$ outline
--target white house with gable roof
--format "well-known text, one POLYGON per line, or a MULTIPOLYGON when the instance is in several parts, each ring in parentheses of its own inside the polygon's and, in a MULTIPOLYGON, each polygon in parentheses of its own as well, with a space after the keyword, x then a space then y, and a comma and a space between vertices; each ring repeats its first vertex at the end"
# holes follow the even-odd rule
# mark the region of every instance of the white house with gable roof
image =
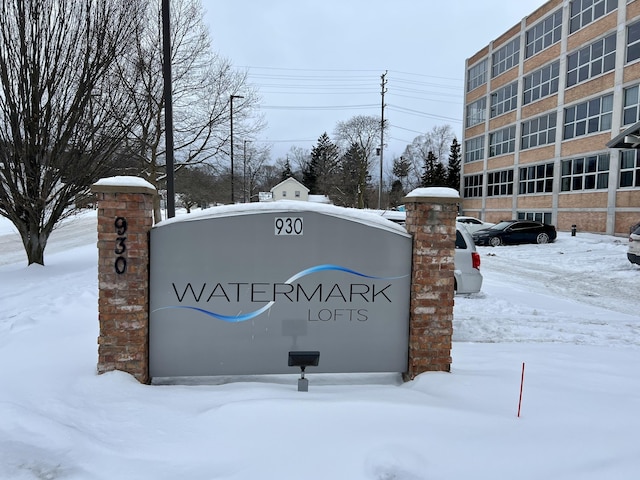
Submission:
POLYGON ((273 200, 281 200, 283 199, 288 200, 309 201, 309 189, 293 177, 289 177, 275 186, 270 190, 273 200))

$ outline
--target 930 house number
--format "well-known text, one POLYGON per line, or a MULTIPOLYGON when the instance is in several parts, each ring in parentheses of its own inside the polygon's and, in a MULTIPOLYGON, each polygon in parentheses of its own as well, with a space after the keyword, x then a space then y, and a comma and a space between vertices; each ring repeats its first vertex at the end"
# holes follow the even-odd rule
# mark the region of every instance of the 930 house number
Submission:
POLYGON ((117 217, 114 222, 115 230, 117 235, 116 240, 116 244, 113 252, 117 255, 114 266, 116 274, 122 274, 126 273, 127 261, 124 255, 126 251, 126 246, 125 242, 127 238, 126 236, 127 228, 127 220, 123 217, 117 217))
POLYGON ((303 217, 275 217, 275 236, 290 235, 303 235, 303 217))

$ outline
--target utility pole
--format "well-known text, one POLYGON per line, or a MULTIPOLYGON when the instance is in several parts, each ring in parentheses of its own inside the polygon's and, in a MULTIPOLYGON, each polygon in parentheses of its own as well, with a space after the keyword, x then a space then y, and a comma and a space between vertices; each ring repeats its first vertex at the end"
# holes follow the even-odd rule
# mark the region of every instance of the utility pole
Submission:
POLYGON ((378 205, 378 209, 381 209, 382 196, 383 174, 383 163, 384 141, 384 128, 385 124, 384 115, 385 105, 384 100, 384 96, 386 92, 386 86, 387 82, 386 78, 387 72, 386 70, 385 73, 381 75, 381 121, 380 144, 380 173, 379 186, 378 205))

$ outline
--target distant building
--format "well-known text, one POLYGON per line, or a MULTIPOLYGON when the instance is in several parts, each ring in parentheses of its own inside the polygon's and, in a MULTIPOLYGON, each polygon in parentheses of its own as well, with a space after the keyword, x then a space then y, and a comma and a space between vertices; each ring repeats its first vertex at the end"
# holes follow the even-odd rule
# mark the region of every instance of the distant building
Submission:
POLYGON ((575 224, 579 230, 614 234, 627 234, 631 225, 640 221, 640 160, 637 149, 620 150, 607 148, 606 144, 630 126, 640 121, 640 0, 550 0, 466 61, 464 128, 462 145, 461 190, 463 212, 493 222, 512 218, 542 220, 566 231, 575 224))
POLYGON ((290 177, 271 188, 272 200, 280 200, 284 199, 288 200, 309 201, 309 189, 292 177, 290 177))
POLYGON ((258 196, 259 200, 259 202, 268 202, 273 201, 273 197, 271 192, 259 192, 258 196))

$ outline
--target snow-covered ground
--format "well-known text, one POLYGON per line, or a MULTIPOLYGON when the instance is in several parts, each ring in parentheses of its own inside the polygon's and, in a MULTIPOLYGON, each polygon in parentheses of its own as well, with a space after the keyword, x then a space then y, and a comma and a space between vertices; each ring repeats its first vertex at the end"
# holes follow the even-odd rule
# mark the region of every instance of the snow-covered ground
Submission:
POLYGON ((0 220, 0 479, 109 479, 217 479, 394 480, 473 479, 636 480, 640 474, 640 269, 626 261, 627 239, 601 235, 560 233, 555 244, 480 248, 484 285, 481 293, 455 299, 452 373, 427 373, 408 383, 401 383, 399 375, 315 375, 309 368, 310 392, 297 392, 295 375, 242 378, 220 385, 143 386, 120 371, 97 376, 97 287, 95 211, 72 218, 53 234, 46 252, 47 267, 27 266, 20 240, 6 220, 0 220), (516 416, 523 363, 525 370, 521 417, 516 416))

